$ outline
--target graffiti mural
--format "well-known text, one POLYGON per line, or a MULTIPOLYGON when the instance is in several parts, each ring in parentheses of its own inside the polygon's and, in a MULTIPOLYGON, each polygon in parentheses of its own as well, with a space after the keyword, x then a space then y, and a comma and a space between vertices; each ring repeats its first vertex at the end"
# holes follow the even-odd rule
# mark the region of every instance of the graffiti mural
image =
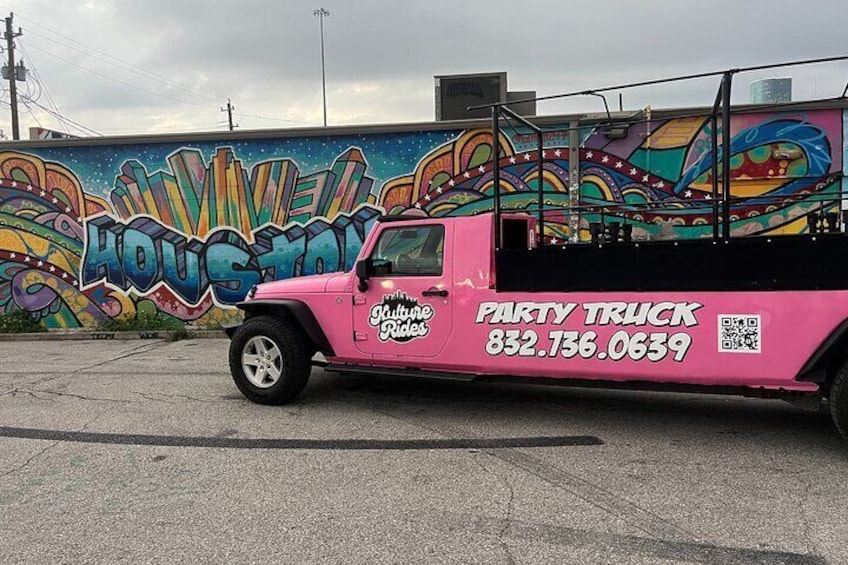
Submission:
MULTIPOLYGON (((239 316, 233 306, 257 282, 350 269, 372 224, 381 213, 438 216, 474 214, 492 209, 492 133, 488 130, 445 130, 299 136, 198 142, 77 145, 64 142, 0 151, 0 313, 24 309, 50 327, 98 326, 112 319, 146 313, 206 326, 229 323, 239 316)), ((581 130, 579 202, 571 203, 568 190, 569 158, 567 120, 545 126, 542 175, 539 171, 535 136, 520 128, 500 132, 501 193, 505 208, 536 212, 538 182, 542 181, 548 241, 587 240, 589 224, 606 214, 632 224, 636 239, 711 236, 713 216, 711 122, 703 118, 678 118, 631 124, 626 137, 609 139, 603 125, 581 130), (580 209, 579 233, 572 233, 571 212, 580 209)), ((813 210, 838 210, 844 175, 845 131, 841 109, 734 116, 731 125, 732 233, 737 236, 797 233, 807 230, 806 215, 813 210)))
MULTIPOLYGON (((626 139, 607 140, 603 126, 586 131, 580 150, 580 179, 581 240, 587 239, 589 222, 598 221, 601 211, 632 223, 636 238, 650 239, 668 231, 668 237, 691 238, 713 234, 711 124, 706 118, 686 118, 635 125, 626 139)), ((842 182, 842 119, 839 110, 805 114, 772 116, 748 115, 732 119, 731 166, 732 199, 731 230, 733 236, 797 233, 806 230, 806 214, 813 210, 838 209, 842 182)), ((473 142, 485 133, 467 133, 454 143, 433 152, 412 175, 393 180, 382 188, 379 203, 390 212, 422 213, 434 216, 472 214, 492 208, 493 177, 488 161, 492 146, 473 142)), ((517 134, 510 139, 502 138, 500 159, 503 206, 535 212, 538 208, 538 152, 534 135, 517 134)), ((555 139, 568 136, 545 134, 542 181, 548 238, 565 240, 571 237, 568 220, 570 202, 568 191, 569 152, 567 144, 557 145, 555 139)))

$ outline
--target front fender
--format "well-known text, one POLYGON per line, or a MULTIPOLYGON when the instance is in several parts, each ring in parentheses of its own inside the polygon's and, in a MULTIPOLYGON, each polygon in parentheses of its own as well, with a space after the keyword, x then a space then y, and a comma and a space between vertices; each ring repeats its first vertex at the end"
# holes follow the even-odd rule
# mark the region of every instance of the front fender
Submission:
MULTIPOLYGON (((287 299, 259 299, 241 302, 235 305, 246 313, 246 317, 269 314, 274 315, 289 315, 298 323, 320 352, 329 356, 334 356, 333 350, 326 335, 308 305, 299 300, 287 299)), ((232 336, 241 324, 224 328, 228 336, 232 336)))

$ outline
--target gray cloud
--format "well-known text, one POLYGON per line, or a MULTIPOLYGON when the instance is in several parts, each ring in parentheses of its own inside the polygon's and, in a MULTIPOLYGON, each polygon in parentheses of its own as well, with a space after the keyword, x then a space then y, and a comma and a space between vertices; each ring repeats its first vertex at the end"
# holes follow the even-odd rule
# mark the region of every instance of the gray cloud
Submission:
MULTIPOLYGON (((331 14, 324 22, 330 124, 433 120, 433 74, 508 70, 510 89, 535 90, 541 95, 640 80, 754 64, 842 54, 846 10, 843 0, 812 0, 801 4, 763 1, 626 0, 553 2, 532 0, 507 5, 483 0, 409 2, 324 0, 331 14)), ((225 118, 219 110, 231 96, 241 128, 302 126, 321 123, 321 105, 318 21, 311 12, 322 3, 297 0, 195 1, 133 0, 18 0, 3 9, 14 11, 25 35, 19 39, 63 115, 103 132, 186 131, 222 127, 225 118), (108 54, 182 84, 160 80, 132 66, 128 69, 108 64, 108 54), (103 51, 83 54, 69 38, 103 51)), ((629 91, 623 95, 627 108, 710 104, 719 81, 709 80, 682 85, 629 91)), ((848 63, 771 73, 795 76, 795 94, 805 97, 837 95, 848 80, 848 63)), ((597 99, 541 103, 543 114, 601 109, 597 99)), ((736 102, 747 102, 747 83, 770 73, 737 78, 736 102)), ((57 127, 51 117, 39 115, 45 126, 57 127)), ((9 118, 3 115, 0 126, 9 134, 9 118)), ((33 118, 23 113, 24 126, 33 118)))

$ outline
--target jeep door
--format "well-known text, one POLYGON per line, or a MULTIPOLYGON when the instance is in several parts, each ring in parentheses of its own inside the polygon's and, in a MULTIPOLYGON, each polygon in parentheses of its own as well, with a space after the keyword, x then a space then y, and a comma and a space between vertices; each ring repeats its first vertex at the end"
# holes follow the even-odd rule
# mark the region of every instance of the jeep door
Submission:
POLYGON ((374 355, 375 360, 400 361, 404 359, 436 356, 442 351, 452 331, 451 270, 452 222, 435 223, 430 220, 425 223, 401 222, 386 225, 379 234, 370 254, 372 272, 365 292, 355 289, 353 297, 354 337, 357 348, 364 353, 374 355))

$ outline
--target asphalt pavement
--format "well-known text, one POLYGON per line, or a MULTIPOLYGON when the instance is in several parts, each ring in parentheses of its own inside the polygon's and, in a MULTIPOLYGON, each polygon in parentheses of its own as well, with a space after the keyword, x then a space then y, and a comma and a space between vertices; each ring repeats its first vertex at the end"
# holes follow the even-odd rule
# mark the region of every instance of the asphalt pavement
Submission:
POLYGON ((339 376, 315 368, 309 386, 294 404, 278 407, 259 406, 244 399, 229 378, 226 339, 173 341, 125 340, 0 342, 0 563, 529 563, 689 563, 848 564, 848 449, 825 415, 781 402, 710 396, 613 391, 521 385, 418 381, 387 377, 339 376))

